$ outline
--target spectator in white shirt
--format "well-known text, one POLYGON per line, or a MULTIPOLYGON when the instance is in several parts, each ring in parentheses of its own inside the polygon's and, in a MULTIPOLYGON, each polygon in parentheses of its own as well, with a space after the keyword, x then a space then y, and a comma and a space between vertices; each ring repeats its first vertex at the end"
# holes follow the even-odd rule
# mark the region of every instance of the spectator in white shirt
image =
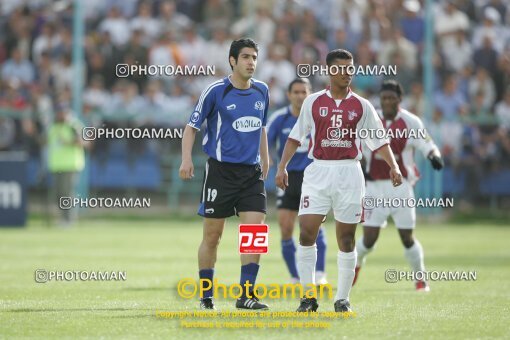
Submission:
POLYGON ((466 33, 464 30, 460 30, 455 33, 454 39, 448 40, 443 45, 444 50, 442 51, 446 62, 448 67, 453 71, 459 73, 468 65, 472 62, 473 51, 471 43, 466 39, 466 33))
POLYGON ((484 37, 490 37, 493 43, 493 47, 498 53, 502 51, 508 36, 507 30, 500 25, 501 19, 499 12, 495 8, 491 7, 486 7, 484 11, 484 16, 482 25, 477 25, 473 32, 473 45, 475 49, 482 48, 484 37))
POLYGON ((49 22, 44 25, 42 29, 42 33, 35 39, 33 43, 32 54, 33 59, 36 64, 39 62, 39 59, 42 52, 46 51, 50 53, 60 44, 60 37, 55 31, 55 27, 53 23, 49 22))
POLYGON ((141 3, 139 8, 138 15, 132 19, 131 18, 130 27, 131 31, 140 30, 144 32, 143 40, 144 44, 148 45, 158 37, 161 31, 161 27, 160 22, 156 19, 152 17, 151 12, 151 8, 149 3, 141 3))
POLYGON ((212 40, 208 44, 207 51, 207 62, 215 66, 216 77, 220 77, 228 75, 231 71, 228 61, 228 52, 230 47, 231 41, 227 40, 228 36, 226 29, 222 27, 218 27, 213 30, 212 36, 212 40))
POLYGON ((1 71, 1 75, 3 80, 8 82, 15 79, 22 82, 25 85, 31 83, 34 79, 34 68, 32 64, 29 60, 22 58, 20 50, 16 47, 11 53, 11 58, 6 61, 3 65, 1 71))
POLYGON ((239 36, 246 35, 251 32, 254 39, 260 46, 265 47, 272 43, 276 27, 275 21, 273 20, 269 11, 261 5, 256 11, 256 15, 252 15, 242 18, 233 24, 231 31, 234 35, 239 36))
POLYGON ((486 69, 479 67, 476 72, 475 76, 470 79, 468 87, 469 95, 472 104, 474 105, 474 101, 476 94, 481 92, 484 94, 483 101, 483 109, 488 110, 493 106, 496 95, 495 88, 493 81, 490 77, 486 69))
POLYGON ((507 88, 507 89, 503 98, 503 100, 497 103, 495 108, 495 112, 496 116, 499 120, 500 126, 508 131, 510 131, 510 88, 507 88))
POLYGON ((71 55, 67 54, 64 54, 57 63, 53 64, 53 71, 52 71, 55 83, 55 89, 57 90, 70 89, 74 80, 75 75, 74 70, 72 63, 71 55))
POLYGON ((162 26, 161 30, 165 32, 170 31, 176 36, 174 37, 180 38, 183 30, 191 26, 192 22, 186 15, 176 12, 176 8, 175 1, 169 0, 161 2, 159 9, 159 17, 160 25, 162 26))
POLYGON ((456 34, 460 29, 465 31, 469 29, 469 20, 466 14, 462 12, 457 9, 452 0, 447 0, 443 6, 435 15, 435 31, 439 39, 443 49, 454 44, 456 34))
POLYGON ((92 77, 89 87, 86 88, 83 95, 84 103, 88 109, 93 110, 97 110, 105 106, 110 99, 109 93, 105 90, 103 77, 97 74, 92 77))
POLYGON ((206 51, 206 42, 201 36, 197 34, 195 29, 193 27, 189 27, 189 28, 185 30, 183 40, 180 44, 180 50, 182 51, 185 63, 189 65, 203 65, 208 56, 204 51, 206 51))
MULTIPOLYGON (((296 69, 294 65, 286 59, 286 50, 284 46, 280 45, 272 45, 268 50, 269 54, 268 59, 264 62, 263 66, 260 70, 259 76, 261 80, 269 83, 273 77, 274 81, 271 88, 271 94, 273 99, 280 98, 285 101, 288 84, 296 77, 296 69)), ((283 102, 278 104, 284 104, 283 102)))
POLYGON ((110 35, 112 42, 117 46, 121 46, 125 44, 129 40, 130 36, 130 28, 127 20, 123 17, 122 17, 120 12, 117 7, 112 7, 107 17, 100 23, 99 28, 100 31, 107 31, 110 35))
POLYGON ((378 61, 380 65, 392 65, 392 56, 398 53, 402 59, 401 61, 406 68, 412 71, 416 70, 417 60, 417 47, 410 41, 405 38, 402 33, 399 29, 394 29, 391 39, 383 44, 381 49, 379 55, 378 61))

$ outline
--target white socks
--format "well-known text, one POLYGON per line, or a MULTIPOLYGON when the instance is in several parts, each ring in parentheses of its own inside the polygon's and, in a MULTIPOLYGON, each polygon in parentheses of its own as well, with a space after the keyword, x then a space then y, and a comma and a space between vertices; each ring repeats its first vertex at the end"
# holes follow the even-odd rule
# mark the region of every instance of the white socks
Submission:
POLYGON ((363 242, 363 235, 356 243, 357 257, 357 261, 356 266, 360 267, 364 265, 366 259, 366 255, 372 251, 374 247, 370 248, 366 248, 363 242))
POLYGON ((413 272, 424 271, 425 271, 424 260, 424 256, 423 249, 420 243, 416 238, 414 242, 413 246, 407 249, 405 249, 405 256, 408 261, 413 272))
POLYGON ((337 256, 338 276, 338 287, 335 299, 335 301, 342 299, 349 300, 349 295, 352 285, 355 273, 354 268, 355 270, 356 265, 357 255, 356 247, 354 251, 347 253, 339 251, 337 256))
POLYGON ((296 264, 298 272, 300 278, 300 282, 303 287, 304 291, 308 290, 311 286, 307 286, 311 284, 315 285, 315 269, 317 258, 317 247, 315 243, 313 246, 306 246, 298 245, 296 253, 296 264))

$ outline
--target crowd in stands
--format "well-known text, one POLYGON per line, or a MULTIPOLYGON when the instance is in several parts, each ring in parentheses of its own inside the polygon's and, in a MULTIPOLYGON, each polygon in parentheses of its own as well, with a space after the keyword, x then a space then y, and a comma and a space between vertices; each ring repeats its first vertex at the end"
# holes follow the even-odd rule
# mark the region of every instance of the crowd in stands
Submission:
MULTIPOLYGON (((169 127, 183 127, 200 93, 207 84, 229 74, 228 51, 232 39, 243 36, 251 37, 260 44, 259 61, 256 77, 270 85, 271 111, 286 104, 286 86, 296 75, 296 65, 324 63, 327 52, 335 48, 345 48, 353 53, 357 65, 397 65, 397 80, 401 82, 406 92, 402 106, 420 116, 424 116, 425 104, 423 81, 425 37, 426 33, 424 0, 260 0, 88 0, 81 3, 85 23, 83 85, 83 118, 97 126, 104 124, 139 126, 155 125, 169 127), (116 64, 163 65, 215 65, 215 76, 154 76, 136 75, 120 78, 115 73, 116 64)), ((467 171, 471 181, 479 181, 489 173, 510 168, 510 4, 507 0, 435 1, 433 7, 435 52, 433 56, 434 78, 433 112, 424 118, 431 134, 439 145, 448 165, 456 171, 467 171)), ((77 77, 73 61, 73 0, 1 0, 0 5, 0 150, 25 149, 34 155, 40 152, 40 141, 53 119, 54 103, 71 102, 72 86, 77 77)), ((378 91, 384 76, 356 76, 351 87, 378 107, 378 91)), ((325 87, 328 78, 314 75, 311 79, 315 91, 325 87)))

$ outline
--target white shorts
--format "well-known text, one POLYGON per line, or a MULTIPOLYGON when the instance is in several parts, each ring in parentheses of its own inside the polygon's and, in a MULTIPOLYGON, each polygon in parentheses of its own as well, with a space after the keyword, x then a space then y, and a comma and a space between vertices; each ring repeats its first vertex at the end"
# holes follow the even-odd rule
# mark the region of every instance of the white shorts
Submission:
POLYGON ((362 170, 359 161, 355 160, 341 160, 337 161, 321 160, 315 160, 305 169, 303 181, 299 211, 298 215, 312 214, 327 215, 332 207, 336 221, 347 223, 360 223, 363 211, 362 206, 362 201, 365 194, 365 182, 362 170))
POLYGON ((385 228, 387 224, 388 217, 391 216, 395 224, 398 229, 414 229, 416 222, 416 212, 415 207, 403 206, 403 204, 397 204, 391 203, 394 198, 397 203, 407 199, 414 199, 414 192, 413 187, 408 181, 404 179, 402 185, 394 187, 390 180, 367 181, 366 196, 364 206, 364 226, 385 228), (375 204, 369 204, 369 200, 384 198, 386 202, 373 206, 375 204))

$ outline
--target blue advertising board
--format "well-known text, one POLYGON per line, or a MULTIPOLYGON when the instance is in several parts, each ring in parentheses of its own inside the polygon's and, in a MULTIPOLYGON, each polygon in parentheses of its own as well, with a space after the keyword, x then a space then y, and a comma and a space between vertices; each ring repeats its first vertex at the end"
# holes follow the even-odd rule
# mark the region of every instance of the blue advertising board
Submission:
POLYGON ((24 226, 26 222, 27 208, 27 169, 27 158, 25 153, 21 152, 0 152, 0 226, 24 226))

